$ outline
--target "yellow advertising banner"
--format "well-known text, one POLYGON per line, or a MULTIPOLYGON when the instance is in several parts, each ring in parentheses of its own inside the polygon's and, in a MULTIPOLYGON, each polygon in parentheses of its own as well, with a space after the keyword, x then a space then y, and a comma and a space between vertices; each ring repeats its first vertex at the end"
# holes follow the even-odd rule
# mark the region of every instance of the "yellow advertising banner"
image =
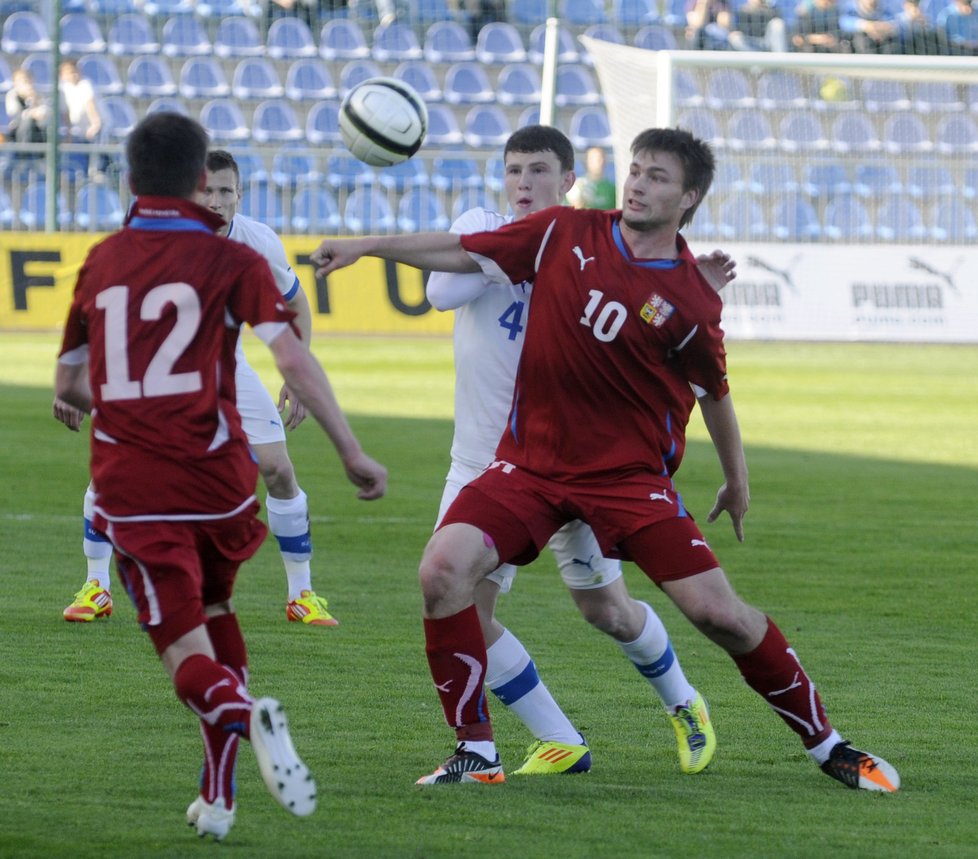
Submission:
MULTIPOLYGON (((424 291, 425 275, 415 269, 372 258, 365 259, 324 279, 316 277, 309 256, 319 243, 318 237, 284 236, 283 241, 288 257, 308 297, 312 311, 314 332, 365 334, 442 334, 451 332, 453 314, 436 312, 427 302, 424 291)), ((64 321, 77 274, 91 246, 105 236, 100 234, 80 233, 0 233, 0 329, 43 330, 59 327, 64 321)))

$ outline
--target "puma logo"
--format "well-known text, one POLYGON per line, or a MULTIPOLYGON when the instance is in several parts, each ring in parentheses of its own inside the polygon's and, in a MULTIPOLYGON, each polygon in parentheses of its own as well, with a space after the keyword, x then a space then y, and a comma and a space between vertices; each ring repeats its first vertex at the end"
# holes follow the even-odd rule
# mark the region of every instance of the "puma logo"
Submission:
POLYGON ((575 246, 571 249, 580 262, 580 270, 583 271, 587 263, 595 260, 595 257, 585 257, 583 252, 579 246, 575 246))
POLYGON ((707 543, 705 540, 695 539, 691 539, 691 544, 690 542, 691 547, 702 547, 709 548, 707 543))
POLYGON ((659 493, 650 493, 649 496, 650 500, 661 500, 667 503, 671 504, 672 502, 668 495, 668 492, 664 490, 663 492, 659 493))

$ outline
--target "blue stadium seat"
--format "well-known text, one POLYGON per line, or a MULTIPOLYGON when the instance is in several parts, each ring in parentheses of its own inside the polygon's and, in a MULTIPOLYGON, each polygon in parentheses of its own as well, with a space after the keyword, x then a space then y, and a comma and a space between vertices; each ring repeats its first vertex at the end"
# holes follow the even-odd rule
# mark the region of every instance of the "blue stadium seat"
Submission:
POLYGON ((103 132, 111 141, 123 141, 129 134, 138 122, 138 116, 133 106, 126 97, 117 95, 100 98, 100 110, 103 121, 103 132))
POLYGON ((673 96, 676 107, 681 109, 702 107, 706 100, 695 77, 688 69, 674 69, 673 76, 673 96))
POLYGON ((475 51, 478 62, 487 65, 527 61, 527 53, 521 35, 514 25, 506 21, 499 21, 486 24, 481 28, 478 34, 475 51))
POLYGON ((875 199, 904 194, 904 187, 898 169, 891 164, 872 162, 858 164, 855 169, 853 190, 859 197, 875 199))
POLYGON ((868 210, 864 203, 852 194, 842 194, 831 199, 825 206, 823 234, 825 238, 846 242, 865 242, 873 237, 874 229, 868 210))
POLYGON ((464 188, 482 188, 484 181, 481 172, 475 160, 464 156, 458 157, 438 157, 433 161, 431 173, 431 187, 447 192, 458 193, 464 188))
POLYGON ((169 17, 188 16, 193 13, 195 6, 194 0, 147 0, 144 4, 144 8, 147 14, 158 19, 163 19, 169 17))
POLYGON ((238 0, 197 0, 195 8, 196 13, 202 17, 209 18, 225 19, 229 17, 241 17, 247 15, 252 7, 247 1, 243 3, 238 0))
POLYGON ((897 80, 867 78, 861 82, 860 90, 862 102, 864 109, 871 113, 905 111, 911 107, 911 100, 905 83, 897 80))
POLYGON ((441 86, 430 65, 424 60, 406 61, 398 65, 394 72, 393 76, 413 87, 425 103, 440 101, 444 98, 441 86))
POLYGON ((282 97, 285 92, 277 73, 275 65, 269 60, 260 57, 242 58, 235 68, 232 78, 231 87, 232 94, 237 98, 245 100, 261 100, 282 97))
POLYGON ((16 213, 13 208, 12 202, 9 195, 6 190, 0 188, 0 226, 7 230, 12 229, 16 213))
POLYGON ((43 93, 51 93, 55 78, 51 55, 46 53, 33 53, 25 56, 20 65, 31 74, 36 89, 43 93))
POLYGON ((878 151, 882 147, 882 143, 871 120, 863 112, 850 112, 839 116, 833 121, 830 134, 832 150, 841 153, 865 153, 878 151))
POLYGON ((978 237, 978 229, 972 205, 964 200, 957 198, 939 201, 934 205, 931 217, 931 235, 934 240, 940 242, 949 242, 963 244, 973 244, 978 237))
POLYGON ((214 53, 221 58, 261 57, 265 54, 266 49, 257 26, 252 19, 245 17, 226 17, 220 21, 214 39, 214 53))
POLYGON ((201 22, 189 15, 180 15, 167 19, 163 25, 161 39, 163 54, 170 57, 187 57, 210 56, 213 52, 213 47, 201 22))
POLYGON ((225 76, 221 63, 210 57, 191 57, 185 61, 181 67, 179 75, 178 90, 183 97, 190 99, 203 99, 224 98, 230 94, 230 86, 225 76))
POLYGON ((426 144, 431 147, 454 148, 461 146, 463 142, 463 135, 457 119, 451 108, 441 104, 428 105, 428 114, 429 120, 426 144))
POLYGON ((950 115, 940 120, 935 130, 935 140, 937 152, 957 155, 972 154, 978 152, 978 126, 971 117, 964 115, 950 115))
POLYGON ((161 96, 171 96, 176 94, 177 86, 172 76, 169 64, 157 56, 149 55, 142 55, 134 58, 129 66, 126 78, 126 93, 132 98, 153 98, 161 96))
POLYGON ((370 49, 366 42, 363 32, 355 22, 344 18, 334 18, 327 21, 323 26, 320 34, 319 53, 322 58, 329 61, 346 61, 366 58, 370 56, 370 49))
POLYGON ((627 44, 625 38, 616 25, 610 24, 592 25, 585 30, 584 35, 592 39, 608 42, 614 44, 623 45, 627 44))
POLYGON ((140 14, 125 14, 114 20, 109 29, 107 40, 108 53, 119 56, 133 56, 147 54, 154 55, 160 51, 160 44, 154 33, 148 18, 140 14))
POLYGON ((250 139, 251 133, 239 106, 235 100, 228 98, 217 98, 204 104, 200 112, 200 122, 208 132, 215 144, 226 144, 250 139))
POLYGON ((636 48, 655 51, 664 50, 677 50, 679 46, 673 31, 667 26, 660 24, 645 25, 635 33, 633 43, 636 48))
POLYGON ((423 55, 421 45, 413 30, 409 26, 396 22, 382 24, 374 31, 372 39, 371 56, 378 62, 400 62, 412 60, 420 60, 423 55))
POLYGON ((314 144, 337 145, 341 140, 338 118, 338 103, 322 101, 315 104, 309 111, 306 117, 306 125, 305 134, 309 143, 314 144))
POLYGON ((959 186, 947 168, 936 164, 914 164, 909 166, 905 190, 910 197, 917 199, 936 199, 940 197, 956 196, 959 186))
POLYGON ((734 112, 728 119, 726 140, 727 146, 733 150, 745 150, 750 151, 771 150, 777 147, 778 142, 766 113, 762 111, 753 109, 745 109, 734 112))
POLYGON ((802 185, 804 191, 810 198, 818 200, 826 200, 839 196, 850 195, 853 189, 852 183, 845 165, 840 162, 816 162, 805 167, 802 185))
MULTIPOLYGON (((10 66, 4 57, 0 54, 0 94, 4 94, 12 88, 12 72, 10 66)), ((3 128, 7 127, 4 124, 3 128)))
POLYGON ((883 146, 887 152, 895 154, 914 154, 931 152, 934 148, 927 125, 914 113, 908 110, 890 117, 884 122, 882 138, 883 146))
POLYGON ((912 98, 914 111, 919 114, 938 113, 950 113, 962 111, 967 107, 957 84, 937 81, 921 81, 914 85, 912 98))
POLYGON ((92 53, 103 53, 107 48, 107 43, 96 20, 85 13, 71 13, 63 16, 60 23, 60 50, 63 55, 72 55, 92 53))
MULTIPOLYGON (((539 104, 528 106, 522 111, 516 123, 516 128, 522 128, 531 125, 537 125, 541 124, 541 112, 539 104)), ((589 110, 589 108, 583 108, 580 110, 589 110)))
POLYGON ((113 59, 105 55, 97 54, 91 54, 82 57, 77 61, 78 69, 82 77, 89 79, 97 96, 119 95, 124 92, 125 86, 120 76, 113 59))
POLYGON ((822 230, 818 215, 813 205, 803 196, 796 192, 780 197, 775 207, 772 223, 772 233, 779 241, 814 241, 820 238, 822 230))
POLYGON ((287 98, 296 101, 320 101, 338 98, 338 91, 335 85, 329 68, 324 61, 318 58, 302 58, 292 62, 287 70, 284 90, 287 98))
POLYGON ((622 29, 639 27, 657 23, 659 19, 658 4, 653 0, 612 0, 611 9, 611 21, 622 29))
POLYGON ((302 186, 296 192, 292 202, 291 228, 297 233, 319 235, 337 233, 342 225, 342 219, 336 201, 327 189, 317 186, 302 186))
MULTIPOLYGON (((557 57, 558 64, 572 64, 584 61, 584 57, 572 33, 564 26, 558 26, 557 57)), ((529 37, 527 55, 528 61, 539 66, 543 63, 546 34, 546 25, 539 25, 534 28, 529 37)))
POLYGON ((479 207, 491 210, 495 209, 484 188, 465 188, 453 201, 452 206, 451 217, 452 221, 456 220, 461 214, 471 209, 479 207))
POLYGON ((446 20, 430 24, 425 33, 423 50, 425 58, 429 63, 442 64, 471 61, 475 59, 475 51, 470 37, 466 30, 458 23, 446 20))
POLYGON ((103 232, 112 231, 121 227, 125 214, 118 194, 108 184, 95 182, 82 185, 78 192, 75 205, 74 222, 80 229, 103 232))
POLYGON ((690 132, 702 140, 717 148, 722 148, 725 144, 722 130, 713 111, 702 108, 691 108, 680 114, 675 125, 690 132))
POLYGON ((719 230, 714 219, 709 201, 704 201, 698 206, 690 224, 685 227, 683 231, 684 236, 700 241, 712 240, 719 238, 719 230))
POLYGON ((455 63, 449 67, 445 75, 443 94, 445 101, 452 105, 487 103, 495 101, 495 91, 482 65, 477 62, 455 63))
POLYGON ((392 232, 396 226, 396 220, 386 197, 374 188, 370 187, 352 191, 347 198, 344 210, 344 222, 349 232, 374 234, 392 232))
POLYGON ((912 201, 904 197, 892 196, 885 200, 878 210, 876 217, 876 236, 883 241, 918 242, 927 238, 928 232, 919 209, 912 201))
POLYGON ((174 112, 186 116, 191 116, 184 99, 165 96, 161 96, 153 100, 146 110, 146 115, 157 112, 174 112))
MULTIPOLYGON (((28 230, 44 229, 46 221, 47 203, 46 178, 42 175, 34 174, 23 191, 21 199, 21 207, 18 213, 19 222, 28 230)), ((72 214, 66 203, 63 193, 59 190, 56 195, 56 221, 60 229, 65 229, 70 226, 72 219, 72 214)))
POLYGON ((978 167, 969 167, 964 171, 963 180, 960 189, 962 195, 965 199, 974 200, 978 195, 978 167))
POLYGON ((376 175, 372 168, 350 155, 336 151, 328 157, 326 167, 327 185, 333 189, 353 190, 372 186, 376 180, 376 175))
POLYGON ((43 18, 34 11, 19 11, 9 15, 3 23, 2 34, 0 38, 0 50, 8 54, 17 54, 49 51, 52 46, 47 27, 43 18))
POLYGON ((294 59, 316 56, 319 52, 311 31, 308 26, 302 19, 295 17, 281 17, 273 20, 269 27, 265 41, 267 55, 274 59, 294 59))
POLYGON ((402 232, 413 233, 421 232, 442 231, 447 230, 450 223, 438 195, 426 188, 420 187, 409 191, 402 196, 398 204, 397 225, 402 232))
POLYGON ((512 24, 534 26, 544 23, 550 15, 549 6, 549 0, 511 0, 509 7, 508 19, 512 24))
POLYGON ((749 79, 742 70, 732 69, 717 69, 709 73, 705 93, 705 103, 707 107, 716 110, 731 110, 756 106, 756 99, 749 79))
POLYGON ((479 105, 470 109, 466 115, 463 127, 463 136, 465 144, 474 148, 495 148, 504 146, 513 131, 512 127, 505 113, 498 105, 479 105))
POLYGON ((811 111, 796 111, 788 114, 781 122, 779 128, 780 147, 787 152, 814 152, 827 150, 829 146, 829 141, 826 135, 820 117, 811 111))
POLYGON ((601 104, 601 93, 592 73, 584 64, 572 65, 559 66, 557 70, 555 104, 559 107, 577 107, 601 104))
POLYGON ((506 65, 501 71, 497 81, 496 94, 499 104, 506 105, 540 104, 542 82, 540 75, 535 66, 527 63, 506 65))
POLYGON ((277 231, 281 231, 285 225, 283 204, 279 190, 270 182, 257 180, 252 178, 242 183, 243 191, 239 209, 243 214, 267 225, 277 231))
POLYGON ((242 182, 251 181, 260 181, 267 182, 270 177, 263 157, 251 145, 239 146, 231 146, 229 150, 237 163, 242 182))
POLYGON ((494 156, 486 159, 484 173, 484 184, 487 189, 497 193, 503 192, 505 185, 505 162, 503 158, 494 156))
POLYGON ((399 194, 410 189, 420 187, 427 187, 431 181, 424 162, 421 158, 412 158, 392 166, 379 169, 376 174, 376 181, 381 187, 394 191, 399 194))
POLYGON ((608 148, 614 143, 606 111, 601 107, 593 106, 579 108, 571 115, 569 127, 569 137, 575 148, 583 150, 593 146, 608 148))
POLYGON ((752 160, 746 182, 747 189, 754 195, 764 199, 771 199, 781 194, 796 192, 801 188, 793 165, 784 161, 752 160))
POLYGON ((764 239, 770 231, 761 206, 753 199, 742 194, 736 194, 720 205, 716 219, 716 224, 721 238, 728 240, 764 239))
POLYGON ((339 88, 341 96, 345 96, 353 88, 367 79, 381 75, 380 67, 372 59, 361 59, 348 61, 341 69, 340 74, 339 88))
POLYGON ((303 146, 287 146, 278 150, 273 156, 271 168, 271 179, 276 186, 294 191, 299 186, 304 184, 308 185, 318 183, 323 180, 323 174, 317 153, 303 146))
POLYGON ((576 28, 582 28, 590 25, 607 23, 604 0, 560 0, 560 17, 576 28))
POLYGON ((304 129, 299 123, 295 112, 289 102, 283 99, 270 99, 261 102, 256 106, 252 123, 252 139, 257 143, 280 143, 301 140, 304 136, 304 129))
POLYGON ((758 106, 767 110, 789 110, 809 107, 810 103, 805 88, 802 77, 796 74, 782 71, 765 71, 757 78, 757 96, 758 106))
MULTIPOLYGON (((740 192, 748 190, 748 184, 745 180, 740 165, 733 160, 723 159, 717 163, 714 178, 710 190, 711 194, 723 195, 729 192, 735 191, 740 192)), ((576 169, 577 175, 583 175, 584 165, 578 164, 576 169)), ((609 179, 613 179, 613 172, 609 179)))

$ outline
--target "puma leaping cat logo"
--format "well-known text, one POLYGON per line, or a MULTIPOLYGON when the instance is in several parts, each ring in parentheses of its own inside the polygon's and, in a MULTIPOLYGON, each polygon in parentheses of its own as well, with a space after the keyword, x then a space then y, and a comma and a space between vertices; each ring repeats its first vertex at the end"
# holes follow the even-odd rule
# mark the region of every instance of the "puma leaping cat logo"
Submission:
POLYGON ((595 257, 585 257, 583 252, 579 246, 575 246, 571 249, 580 262, 580 270, 583 271, 587 263, 595 260, 595 257))

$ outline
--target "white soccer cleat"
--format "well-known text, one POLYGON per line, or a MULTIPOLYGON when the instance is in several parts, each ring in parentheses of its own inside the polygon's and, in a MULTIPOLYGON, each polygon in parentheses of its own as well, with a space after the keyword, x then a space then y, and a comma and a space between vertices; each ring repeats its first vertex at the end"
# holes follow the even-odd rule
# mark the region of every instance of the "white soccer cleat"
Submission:
POLYGON ((218 798, 213 804, 208 803, 199 795, 187 808, 186 816, 188 825, 196 828, 198 836, 203 838, 209 835, 217 841, 224 840, 234 822, 235 816, 234 809, 228 810, 222 798, 218 798))
POLYGON ((262 698, 255 702, 252 709, 250 725, 250 739, 262 777, 270 793, 284 808, 297 816, 303 817, 312 814, 316 807, 316 784, 308 769, 298 756, 291 741, 284 709, 276 699, 262 698))

